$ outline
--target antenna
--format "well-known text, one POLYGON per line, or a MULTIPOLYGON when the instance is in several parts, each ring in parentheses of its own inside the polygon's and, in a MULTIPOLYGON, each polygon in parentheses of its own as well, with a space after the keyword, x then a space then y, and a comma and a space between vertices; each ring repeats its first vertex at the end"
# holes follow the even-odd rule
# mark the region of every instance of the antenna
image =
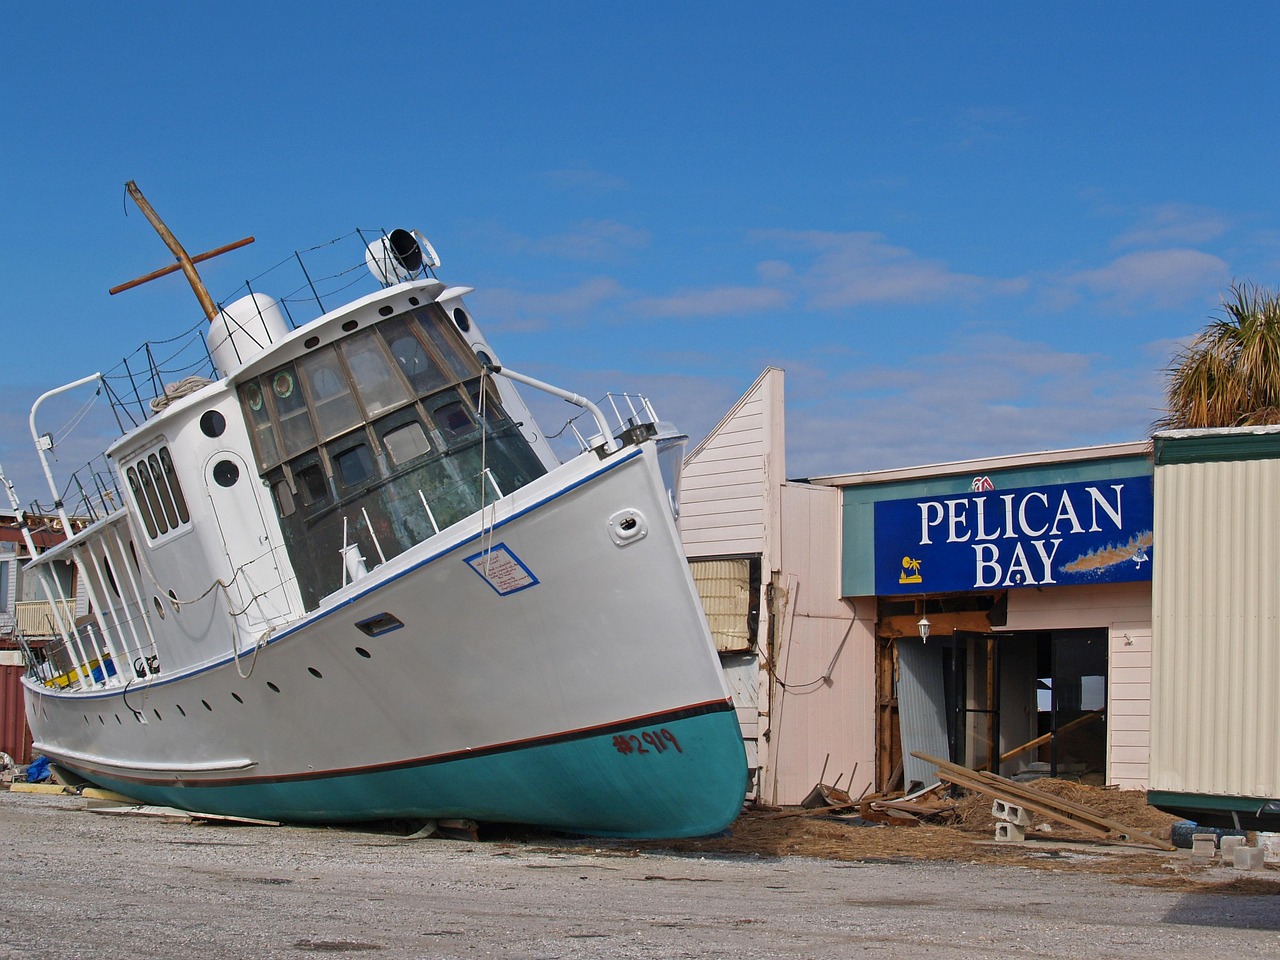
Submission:
POLYGON ((204 311, 207 319, 211 321, 218 315, 218 310, 194 266, 195 262, 201 262, 254 242, 254 237, 249 237, 198 255, 194 258, 189 256, 181 244, 148 202, 133 180, 124 185, 130 196, 177 259, 177 263, 109 289, 111 295, 137 286, 180 269, 185 275, 204 311))

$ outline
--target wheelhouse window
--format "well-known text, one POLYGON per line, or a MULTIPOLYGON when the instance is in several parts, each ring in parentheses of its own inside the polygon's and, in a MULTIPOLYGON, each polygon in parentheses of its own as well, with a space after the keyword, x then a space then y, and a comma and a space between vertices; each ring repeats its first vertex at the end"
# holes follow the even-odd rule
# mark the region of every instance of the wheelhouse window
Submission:
POLYGON ((149 538, 155 540, 174 530, 188 526, 190 522, 189 510, 167 446, 163 446, 125 465, 125 476, 137 510, 149 538))
POLYGON ((369 331, 340 342, 339 347, 349 368, 358 393, 367 414, 373 417, 411 399, 405 384, 393 368, 376 332, 369 331))
POLYGON ((362 414, 357 404, 345 372, 342 368, 336 353, 327 349, 312 354, 300 361, 299 368, 310 394, 316 421, 320 436, 324 438, 335 436, 357 425, 362 420, 362 414))
POLYGON ((271 393, 279 422, 285 456, 293 456, 316 444, 316 435, 308 411, 305 396, 299 387, 293 363, 270 375, 271 393))
POLYGON ((430 451, 431 447, 421 422, 415 420, 392 428, 382 434, 382 442, 392 462, 397 465, 404 464, 430 451))

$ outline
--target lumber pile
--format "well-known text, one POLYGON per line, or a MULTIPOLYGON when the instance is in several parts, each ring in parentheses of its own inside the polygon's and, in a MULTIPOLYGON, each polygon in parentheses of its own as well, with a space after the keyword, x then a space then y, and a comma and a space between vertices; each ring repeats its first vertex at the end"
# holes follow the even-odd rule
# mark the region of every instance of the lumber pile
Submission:
POLYGON ((1144 846, 1167 851, 1176 849, 1172 844, 1106 817, 1086 806, 1059 798, 1026 784, 1016 782, 986 771, 977 771, 919 753, 912 753, 915 757, 937 767, 941 781, 989 796, 1002 803, 1016 806, 1072 827, 1098 839, 1114 843, 1144 846))

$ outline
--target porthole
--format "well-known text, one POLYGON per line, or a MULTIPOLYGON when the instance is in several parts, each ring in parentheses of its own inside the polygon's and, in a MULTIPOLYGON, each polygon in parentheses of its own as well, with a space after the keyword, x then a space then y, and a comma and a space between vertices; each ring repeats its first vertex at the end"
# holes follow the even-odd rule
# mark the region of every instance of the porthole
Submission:
POLYGON ((313 667, 308 667, 308 672, 312 675, 317 678, 322 678, 323 674, 318 670, 313 667))
POLYGON ((90 720, 89 722, 87 715, 83 715, 84 721, 85 719, 86 724, 89 724, 90 720))
POLYGON ((394 312, 394 308, 390 305, 385 305, 379 309, 379 314, 385 317, 389 316, 394 312))
POLYGON ((465 333, 469 331, 471 327, 471 323, 469 317, 463 309, 459 307, 454 309, 452 316, 456 325, 461 332, 465 333))
POLYGON ((320 344, 320 338, 317 336, 310 336, 304 342, 304 347, 308 349, 313 349, 320 344))
POLYGON ((221 436, 226 429, 226 420, 222 413, 216 410, 209 410, 202 415, 199 423, 202 433, 211 438, 221 436))
POLYGON ((410 296, 408 299, 408 303, 412 306, 416 307, 420 304, 420 300, 415 296, 410 296))
POLYGON ((359 656, 368 659, 372 657, 369 651, 362 647, 356 646, 355 650, 359 656))
POLYGON ((268 688, 274 692, 278 693, 280 692, 280 688, 272 682, 268 681, 267 684, 268 688))
POLYGON ((161 599, 157 596, 153 596, 153 602, 156 612, 161 619, 165 619, 165 611, 161 599))
POLYGON ((101 725, 105 725, 105 721, 102 715, 97 716, 101 725))
POLYGON ((238 466, 230 460, 220 460, 213 468, 213 478, 218 485, 228 488, 235 485, 238 480, 240 472, 238 466))
POLYGON ((185 711, 180 704, 175 704, 175 707, 184 718, 186 716, 185 711))
POLYGON ((208 702, 202 699, 201 702, 207 711, 211 712, 213 708, 211 706, 208 702))
POLYGON ((242 704, 244 703, 243 699, 236 693, 234 691, 231 695, 234 700, 238 703, 242 704))
POLYGON ((114 716, 116 720, 119 725, 122 725, 122 722, 119 716, 120 715, 114 715, 114 716))
POLYGON ((477 358, 483 366, 488 367, 495 366, 491 356, 485 351, 479 349, 476 353, 477 358))
POLYGON ((157 709, 153 708, 153 712, 157 720, 158 721, 162 721, 162 717, 157 709))
POLYGON ((351 332, 358 328, 359 324, 357 320, 352 319, 343 323, 341 329, 345 332, 351 332))

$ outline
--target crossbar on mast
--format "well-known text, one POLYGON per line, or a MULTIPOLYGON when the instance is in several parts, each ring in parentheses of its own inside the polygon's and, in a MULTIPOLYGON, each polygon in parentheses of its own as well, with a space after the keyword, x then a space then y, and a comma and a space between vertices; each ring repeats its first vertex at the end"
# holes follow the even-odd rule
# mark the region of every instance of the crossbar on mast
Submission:
MULTIPOLYGON (((194 266, 195 260, 189 256, 181 244, 152 207, 134 181, 128 181, 125 186, 130 196, 147 219, 178 260, 176 266, 136 279, 113 289, 112 293, 134 286, 177 269, 182 270, 201 305, 207 319, 211 321, 217 317, 219 311, 194 266)), ((201 255, 197 259, 204 260, 251 242, 253 238, 247 239, 201 255)))

